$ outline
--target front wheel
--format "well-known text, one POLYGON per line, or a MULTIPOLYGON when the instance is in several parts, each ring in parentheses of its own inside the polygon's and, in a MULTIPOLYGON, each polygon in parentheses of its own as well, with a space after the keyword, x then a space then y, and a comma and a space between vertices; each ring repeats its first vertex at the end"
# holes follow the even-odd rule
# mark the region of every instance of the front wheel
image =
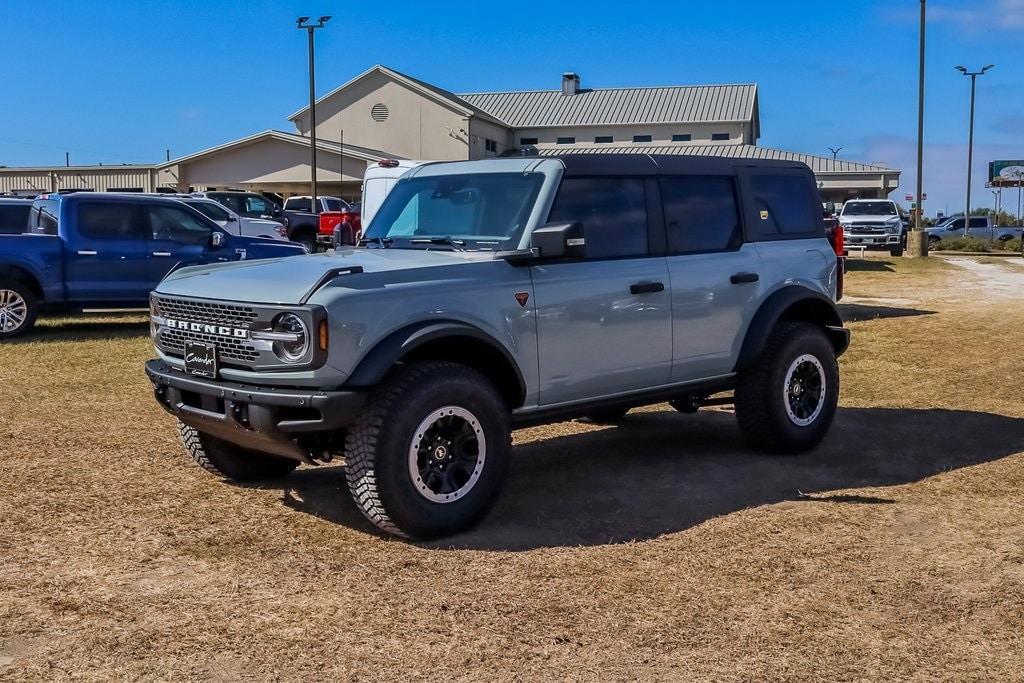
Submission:
POLYGON ((486 514, 504 482, 510 447, 510 412, 494 386, 475 370, 457 363, 433 361, 399 367, 374 392, 355 425, 348 431, 345 456, 347 480, 352 498, 368 520, 387 533, 414 539, 426 539, 452 534, 471 527, 486 514))
POLYGON ((900 248, 895 248, 890 250, 890 255, 894 257, 898 257, 903 256, 904 252, 904 250, 901 246, 900 248))
POLYGON ((798 322, 780 323, 772 332, 761 354, 751 367, 741 374, 735 392, 735 409, 740 428, 746 440, 755 448, 776 453, 794 453, 811 449, 823 439, 835 416, 839 391, 839 372, 834 348, 822 329, 814 324, 798 322))
POLYGON ((38 311, 38 305, 37 300, 32 290, 21 281, 0 281, 0 340, 15 337, 25 333, 33 327, 38 311))

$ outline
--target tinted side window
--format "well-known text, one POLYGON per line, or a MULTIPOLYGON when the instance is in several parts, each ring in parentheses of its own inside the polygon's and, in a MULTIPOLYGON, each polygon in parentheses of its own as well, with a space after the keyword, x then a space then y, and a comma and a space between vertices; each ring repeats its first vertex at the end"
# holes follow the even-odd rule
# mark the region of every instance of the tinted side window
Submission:
POLYGON ((741 241, 739 213, 733 179, 729 177, 687 176, 661 178, 661 193, 664 207, 669 249, 672 253, 719 251, 737 248, 741 241))
POLYGON ((0 204, 0 234, 17 234, 25 232, 28 226, 29 216, 31 208, 31 204, 0 204))
POLYGON ((59 202, 55 200, 37 200, 33 203, 29 218, 29 231, 36 234, 57 235, 58 231, 59 202))
POLYGON ((248 196, 245 198, 246 208, 246 212, 261 215, 271 215, 272 209, 270 202, 260 197, 252 196, 248 196))
POLYGON ((647 255, 648 249, 646 199, 643 180, 638 178, 568 178, 563 181, 549 216, 549 222, 563 222, 578 221, 583 224, 586 238, 586 250, 588 257, 597 258, 647 255))
POLYGON ((312 210, 311 199, 306 199, 293 198, 287 200, 285 205, 288 210, 291 211, 310 212, 312 210))
POLYGON ((325 199, 324 202, 327 211, 336 212, 341 211, 345 208, 343 202, 337 199, 325 199))
POLYGON ((229 208, 236 213, 242 214, 246 213, 244 198, 238 195, 233 195, 227 194, 225 195, 221 195, 211 196, 211 198, 229 208))
POLYGON ((750 180, 754 195, 754 205, 757 221, 755 230, 763 236, 811 234, 818 231, 820 216, 818 200, 807 177, 801 174, 779 174, 775 175, 753 175, 750 180))
POLYGON ((970 218, 970 228, 986 228, 988 227, 986 219, 982 218, 970 218))
POLYGON ((166 240, 191 245, 204 245, 210 242, 211 228, 198 217, 183 209, 174 207, 153 205, 145 207, 154 240, 166 240))
POLYGON ((139 240, 145 237, 140 225, 138 213, 134 204, 126 203, 102 202, 83 202, 78 205, 78 231, 82 236, 93 239, 110 240, 139 240))

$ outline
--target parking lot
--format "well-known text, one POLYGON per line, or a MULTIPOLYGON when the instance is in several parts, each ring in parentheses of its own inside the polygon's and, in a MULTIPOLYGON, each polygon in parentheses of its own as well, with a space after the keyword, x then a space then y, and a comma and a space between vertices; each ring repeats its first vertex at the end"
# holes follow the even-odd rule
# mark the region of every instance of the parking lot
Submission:
POLYGON ((26 338, 0 346, 0 545, 0 678, 62 678, 86 671, 94 678, 334 679, 499 678, 790 680, 974 678, 1005 681, 1021 676, 1024 618, 1024 392, 1021 385, 1024 267, 1003 259, 919 260, 871 256, 851 263, 843 309, 854 343, 841 360, 843 383, 839 415, 823 446, 806 456, 771 458, 745 449, 728 410, 709 409, 690 417, 661 406, 635 411, 617 428, 570 422, 516 432, 510 483, 492 514, 474 531, 434 544, 414 545, 378 536, 350 502, 340 467, 304 468, 278 483, 251 487, 226 484, 203 474, 181 453, 171 420, 154 403, 141 364, 152 355, 144 316, 49 319, 26 338))

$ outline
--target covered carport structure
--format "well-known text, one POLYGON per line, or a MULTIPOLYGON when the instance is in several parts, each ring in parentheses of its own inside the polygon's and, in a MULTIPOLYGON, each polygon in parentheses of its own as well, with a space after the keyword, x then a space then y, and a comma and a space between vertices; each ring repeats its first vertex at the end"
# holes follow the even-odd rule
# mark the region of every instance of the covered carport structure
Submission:
MULTIPOLYGON (((161 187, 183 192, 234 189, 273 193, 285 196, 310 193, 310 139, 305 136, 273 130, 268 130, 160 164, 157 168, 161 187)), ((367 166, 385 158, 397 158, 383 151, 317 139, 317 180, 319 194, 338 196, 351 200, 359 199, 362 179, 367 166)))

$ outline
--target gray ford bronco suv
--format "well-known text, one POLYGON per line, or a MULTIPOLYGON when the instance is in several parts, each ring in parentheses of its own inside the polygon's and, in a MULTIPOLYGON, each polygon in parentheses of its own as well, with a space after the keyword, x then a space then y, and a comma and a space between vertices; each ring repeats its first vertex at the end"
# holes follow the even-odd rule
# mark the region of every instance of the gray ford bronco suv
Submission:
POLYGON ((482 518, 500 490, 509 462, 511 429, 580 417, 614 422, 632 407, 666 401, 684 414, 711 404, 734 403, 739 428, 752 446, 773 453, 803 452, 820 442, 833 420, 840 387, 837 360, 850 340, 833 303, 841 266, 825 235, 814 177, 805 165, 786 162, 679 156, 574 155, 426 164, 399 180, 365 232, 361 246, 320 255, 183 268, 167 276, 151 296, 152 334, 158 357, 145 365, 159 403, 176 417, 184 447, 199 466, 231 480, 283 477, 298 466, 343 458, 351 494, 364 515, 382 530, 411 539, 433 538, 463 530, 482 518))

